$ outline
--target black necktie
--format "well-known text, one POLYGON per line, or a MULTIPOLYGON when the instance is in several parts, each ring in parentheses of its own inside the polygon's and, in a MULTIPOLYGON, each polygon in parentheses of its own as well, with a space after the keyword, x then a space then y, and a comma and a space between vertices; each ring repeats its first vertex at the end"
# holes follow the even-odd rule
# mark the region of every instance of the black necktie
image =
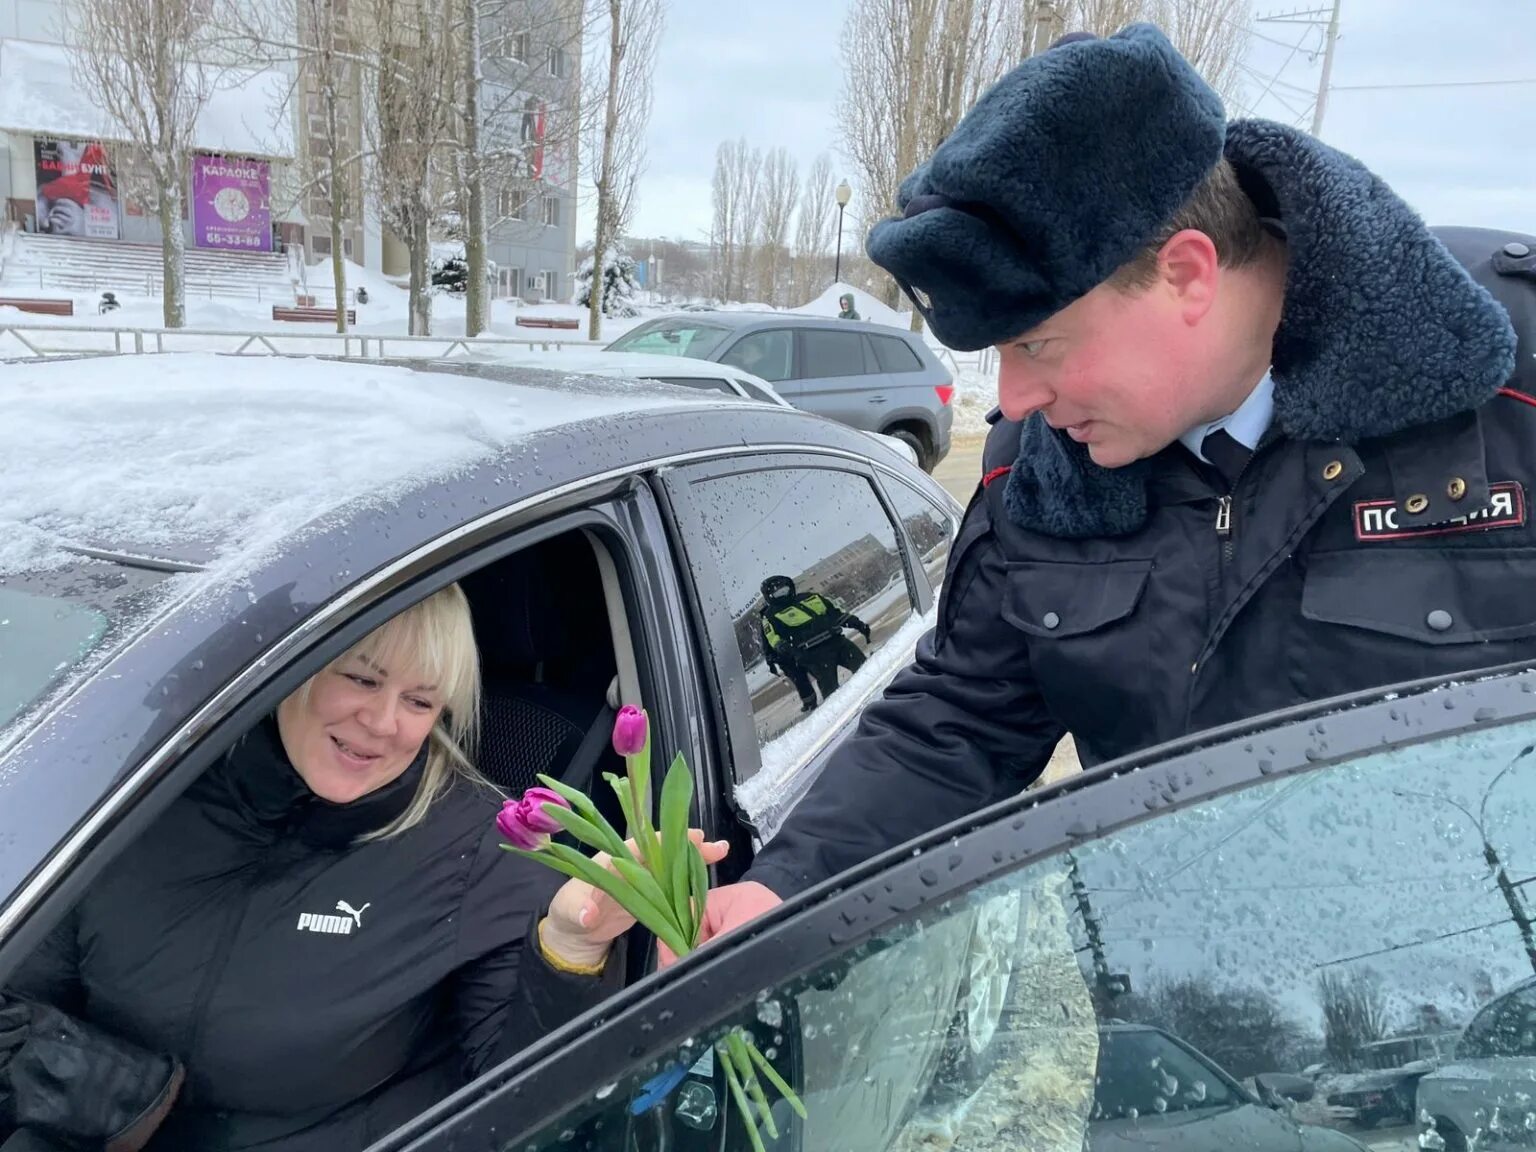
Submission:
POLYGON ((1207 435, 1201 443, 1202 455, 1213 465, 1226 481, 1229 489, 1233 487, 1252 454, 1251 450, 1243 445, 1224 430, 1218 430, 1207 435))

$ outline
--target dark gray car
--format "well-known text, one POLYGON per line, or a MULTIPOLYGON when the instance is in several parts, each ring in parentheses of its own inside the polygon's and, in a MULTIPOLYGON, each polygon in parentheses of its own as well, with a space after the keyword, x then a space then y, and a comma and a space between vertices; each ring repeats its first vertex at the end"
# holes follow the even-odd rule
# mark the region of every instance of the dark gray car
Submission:
POLYGON ((921 334, 882 325, 784 313, 718 312, 662 317, 640 325, 608 345, 610 351, 678 355, 733 365, 769 382, 795 407, 865 430, 904 439, 917 453, 922 467, 929 472, 949 452, 953 419, 954 380, 921 334))

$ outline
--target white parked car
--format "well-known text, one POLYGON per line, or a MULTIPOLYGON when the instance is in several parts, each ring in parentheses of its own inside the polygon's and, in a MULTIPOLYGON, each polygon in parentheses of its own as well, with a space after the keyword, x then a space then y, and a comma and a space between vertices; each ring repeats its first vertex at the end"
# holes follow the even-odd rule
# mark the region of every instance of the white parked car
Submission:
MULTIPOLYGON (((717 391, 787 408, 794 407, 766 381, 739 368, 726 364, 697 359, 648 353, 615 352, 598 349, 577 348, 552 352, 524 352, 494 355, 498 362, 510 361, 519 365, 580 374, 651 380, 677 386, 717 391)), ((866 432, 870 436, 911 464, 919 464, 917 452, 906 441, 880 433, 866 432)))

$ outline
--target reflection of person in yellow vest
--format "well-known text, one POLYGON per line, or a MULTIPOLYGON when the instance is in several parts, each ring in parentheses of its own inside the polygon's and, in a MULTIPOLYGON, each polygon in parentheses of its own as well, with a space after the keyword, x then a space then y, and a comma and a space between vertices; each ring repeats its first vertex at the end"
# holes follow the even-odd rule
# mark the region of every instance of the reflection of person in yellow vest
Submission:
POLYGON ((785 576, 771 576, 760 585, 765 602, 760 618, 760 642, 770 672, 781 673, 796 687, 805 713, 819 706, 813 681, 823 701, 839 688, 838 668, 856 671, 867 657, 843 634, 846 627, 861 632, 867 645, 873 639, 870 627, 857 617, 841 609, 833 600, 818 593, 798 594, 794 581, 785 576))

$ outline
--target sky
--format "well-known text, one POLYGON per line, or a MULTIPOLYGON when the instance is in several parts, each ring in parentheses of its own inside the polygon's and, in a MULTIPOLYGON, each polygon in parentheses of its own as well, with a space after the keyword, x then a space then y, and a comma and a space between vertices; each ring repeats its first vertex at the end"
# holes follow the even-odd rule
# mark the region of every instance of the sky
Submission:
MULTIPOLYGON (((1341 0, 1341 29, 1321 137, 1375 169, 1431 223, 1500 226, 1536 234, 1536 83, 1495 87, 1485 81, 1536 78, 1530 47, 1536 28, 1536 0, 1341 0), (1477 80, 1479 86, 1360 91, 1355 86, 1458 83, 1477 80)), ((711 182, 716 146, 740 135, 758 147, 788 146, 804 171, 821 151, 833 152, 836 173, 858 184, 850 166, 837 154, 836 107, 842 93, 839 42, 850 0, 777 0, 772 4, 727 0, 670 0, 657 73, 654 110, 648 136, 649 162, 631 235, 708 239, 711 182)), ((1246 62, 1245 89, 1229 112, 1307 124, 1321 72, 1322 27, 1258 21, 1246 62)), ((1259 17, 1323 8, 1328 0, 1255 1, 1259 17)), ((583 219, 582 237, 590 240, 590 219, 583 219)))

